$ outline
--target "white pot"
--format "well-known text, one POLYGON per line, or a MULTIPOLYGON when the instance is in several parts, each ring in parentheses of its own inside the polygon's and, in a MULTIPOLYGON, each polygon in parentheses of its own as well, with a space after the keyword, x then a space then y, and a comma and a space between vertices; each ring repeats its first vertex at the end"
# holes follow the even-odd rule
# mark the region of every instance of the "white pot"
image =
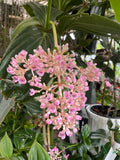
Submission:
MULTIPOLYGON (((107 122, 109 118, 98 115, 96 113, 92 112, 91 107, 95 105, 99 105, 100 104, 95 104, 93 105, 87 105, 86 109, 88 116, 88 123, 90 127, 91 131, 95 131, 99 129, 103 129, 106 130, 107 134, 109 132, 107 124, 107 122)), ((113 128, 114 127, 116 122, 117 122, 119 126, 120 124, 120 118, 110 118, 113 124, 113 128)))
MULTIPOLYGON (((91 131, 95 131, 99 129, 104 129, 106 132, 109 137, 109 135, 110 133, 108 129, 107 122, 109 119, 109 118, 98 115, 91 110, 91 107, 95 105, 99 105, 100 104, 96 104, 92 105, 87 105, 86 109, 88 117, 88 124, 90 127, 91 131)), ((114 160, 116 156, 116 154, 112 151, 116 151, 114 150, 120 148, 120 144, 119 144, 115 142, 114 144, 110 149, 105 159, 106 160, 114 160)), ((110 118, 113 124, 113 127, 115 127, 116 121, 117 123, 120 127, 120 118, 110 118)), ((104 139, 103 138, 101 143, 104 144, 108 141, 104 139)))

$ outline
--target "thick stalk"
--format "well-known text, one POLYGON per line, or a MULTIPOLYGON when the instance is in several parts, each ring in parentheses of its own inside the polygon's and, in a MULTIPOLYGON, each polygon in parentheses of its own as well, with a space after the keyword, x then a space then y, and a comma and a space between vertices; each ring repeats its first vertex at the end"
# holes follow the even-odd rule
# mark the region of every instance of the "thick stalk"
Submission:
POLYGON ((48 123, 47 127, 48 139, 48 150, 50 147, 50 125, 48 123))
POLYGON ((50 18, 51 10, 52 0, 48 0, 48 6, 46 18, 46 28, 48 31, 49 27, 50 18))
POLYGON ((45 109, 43 109, 43 138, 46 151, 47 149, 47 142, 46 133, 46 129, 45 116, 44 117, 45 113, 45 109))
POLYGON ((59 10, 61 10, 61 0, 59 0, 59 10))
POLYGON ((57 39, 57 35, 56 28, 54 22, 50 21, 50 22, 52 26, 54 38, 54 44, 56 48, 58 45, 57 39))

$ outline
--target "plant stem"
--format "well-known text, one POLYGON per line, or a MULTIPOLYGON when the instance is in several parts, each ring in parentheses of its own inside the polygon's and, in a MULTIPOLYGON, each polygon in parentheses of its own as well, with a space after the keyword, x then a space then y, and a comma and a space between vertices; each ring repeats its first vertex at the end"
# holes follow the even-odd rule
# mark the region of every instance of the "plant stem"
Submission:
POLYGON ((104 87, 102 100, 102 109, 103 111, 104 104, 105 94, 106 88, 106 84, 104 82, 104 87))
MULTIPOLYGON (((104 83, 104 87, 102 100, 102 109, 103 111, 104 103, 105 95, 106 87, 106 83, 104 83)), ((107 66, 108 68, 110 59, 111 52, 109 52, 109 56, 107 66)), ((112 44, 112 39, 111 42, 112 44)))
POLYGON ((48 0, 48 6, 46 18, 46 28, 48 31, 50 18, 51 10, 52 0, 48 0))
POLYGON ((71 145, 65 148, 58 153, 55 158, 57 158, 58 155, 67 149, 78 145, 79 144, 75 144, 71 145))
MULTIPOLYGON (((116 77, 114 74, 114 83, 113 81, 114 85, 114 92, 113 90, 114 98, 114 102, 115 112, 117 109, 116 96, 116 81, 115 77, 116 77)), ((116 68, 116 64, 114 64, 114 69, 113 67, 114 73, 115 74, 116 68)))
POLYGON ((59 0, 59 10, 61 10, 61 0, 59 0))
POLYGON ((48 148, 50 148, 50 125, 48 123, 47 127, 48 137, 48 148))
POLYGON ((44 118, 45 113, 45 109, 43 109, 43 138, 46 151, 47 149, 47 142, 46 133, 46 129, 45 116, 44 118))
POLYGON ((54 38, 54 44, 56 48, 58 45, 57 38, 57 34, 55 25, 53 21, 50 21, 50 22, 52 26, 54 38))

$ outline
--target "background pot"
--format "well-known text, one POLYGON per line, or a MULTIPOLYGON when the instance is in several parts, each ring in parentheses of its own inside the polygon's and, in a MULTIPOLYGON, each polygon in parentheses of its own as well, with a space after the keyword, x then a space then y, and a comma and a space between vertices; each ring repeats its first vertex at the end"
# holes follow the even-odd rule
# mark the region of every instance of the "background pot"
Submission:
POLYGON ((120 127, 120 118, 110 118, 104 117, 97 114, 93 112, 91 108, 95 105, 99 105, 100 104, 95 104, 93 105, 87 105, 86 109, 88 117, 88 123, 90 127, 91 131, 95 131, 99 129, 102 129, 106 130, 107 133, 109 133, 108 126, 107 125, 107 121, 110 119, 111 119, 112 123, 113 123, 113 127, 115 127, 116 121, 120 127))
MULTIPOLYGON (((104 129, 106 132, 107 136, 111 136, 111 132, 109 131, 107 123, 109 119, 111 119, 111 120, 113 124, 113 128, 115 127, 116 123, 120 126, 120 118, 110 118, 104 117, 97 114, 93 112, 91 108, 95 105, 99 105, 100 104, 96 104, 92 105, 87 105, 86 108, 87 113, 88 117, 88 125, 89 125, 92 132, 97 130, 100 129, 104 129)), ((116 156, 117 156, 115 152, 112 151, 114 151, 119 148, 120 148, 120 144, 115 142, 114 142, 113 146, 110 149, 105 159, 106 160, 114 160, 116 156)), ((106 139, 101 139, 101 144, 104 144, 109 141, 106 139)))

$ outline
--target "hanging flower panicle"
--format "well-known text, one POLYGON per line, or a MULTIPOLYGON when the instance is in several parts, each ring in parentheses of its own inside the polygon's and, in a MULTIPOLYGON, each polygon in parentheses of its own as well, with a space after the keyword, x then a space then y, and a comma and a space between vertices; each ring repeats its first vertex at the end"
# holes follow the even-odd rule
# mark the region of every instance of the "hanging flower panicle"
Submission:
POLYGON ((54 124, 54 129, 61 130, 58 136, 63 140, 66 136, 72 136, 73 132, 76 133, 77 131, 76 125, 77 125, 79 120, 81 120, 81 116, 78 115, 78 111, 80 111, 81 107, 84 107, 86 101, 85 92, 89 89, 88 86, 87 80, 94 81, 98 81, 101 74, 100 71, 93 62, 88 62, 87 65, 88 65, 85 69, 79 68, 75 65, 75 54, 70 54, 68 51, 68 44, 61 46, 59 46, 52 51, 48 48, 46 53, 40 45, 38 49, 34 49, 34 54, 29 54, 23 50, 14 57, 16 58, 12 58, 10 64, 6 70, 12 75, 12 78, 15 83, 24 84, 29 83, 30 87, 31 85, 30 94, 32 96, 40 92, 43 94, 38 98, 41 103, 40 107, 46 110, 45 118, 47 124, 54 124), (49 73, 49 77, 53 79, 54 83, 47 85, 41 80, 45 73, 49 73), (27 71, 31 71, 32 76, 28 81, 25 77, 27 71), (78 72, 80 72, 80 77, 76 79, 78 72))

